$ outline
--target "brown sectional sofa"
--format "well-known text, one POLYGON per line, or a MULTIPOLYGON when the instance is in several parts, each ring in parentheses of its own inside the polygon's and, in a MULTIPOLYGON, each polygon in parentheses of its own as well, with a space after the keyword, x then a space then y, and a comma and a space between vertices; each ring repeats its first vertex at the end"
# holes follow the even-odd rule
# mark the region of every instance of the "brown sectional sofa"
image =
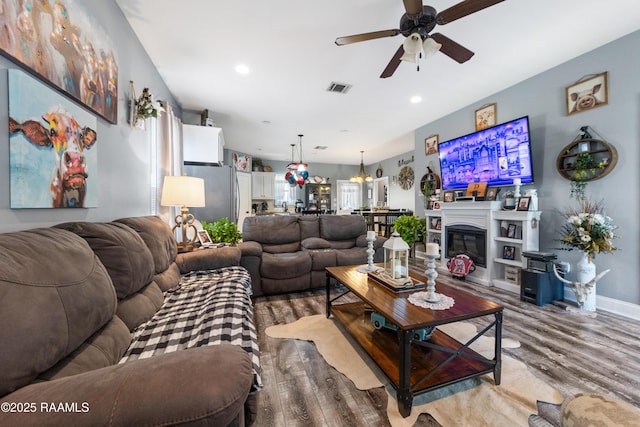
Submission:
POLYGON ((103 223, 74 222, 52 227, 0 234, 0 405, 0 425, 66 425, 83 426, 106 425, 248 425, 255 416, 255 392, 260 386, 256 336, 252 316, 250 276, 240 265, 240 250, 235 247, 201 250, 186 254, 177 254, 175 241, 168 225, 156 217, 138 217, 103 223), (207 324, 214 317, 223 319, 224 327, 207 324), (235 314, 219 311, 222 306, 231 308, 235 314))
MULTIPOLYGON (((367 227, 364 217, 357 215, 327 215, 311 216, 271 215, 246 217, 243 226, 243 242, 239 244, 242 254, 241 263, 250 273, 254 296, 268 295, 307 290, 325 286, 325 267, 331 266, 367 264, 367 227)), ((377 235, 374 245, 375 253, 373 262, 383 262, 382 246, 387 239, 377 235)))

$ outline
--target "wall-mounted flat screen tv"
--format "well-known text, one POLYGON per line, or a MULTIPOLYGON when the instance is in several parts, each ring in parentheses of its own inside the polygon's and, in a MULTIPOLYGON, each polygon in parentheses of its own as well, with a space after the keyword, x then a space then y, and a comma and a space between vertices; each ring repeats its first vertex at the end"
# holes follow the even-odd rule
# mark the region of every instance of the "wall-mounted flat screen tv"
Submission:
POLYGON ((467 188, 468 184, 476 182, 487 182, 487 186, 495 186, 512 185, 515 178, 520 178, 522 184, 533 183, 533 173, 528 115, 517 119, 450 140, 441 143, 438 148, 441 171, 442 186, 443 190, 463 189, 467 188))

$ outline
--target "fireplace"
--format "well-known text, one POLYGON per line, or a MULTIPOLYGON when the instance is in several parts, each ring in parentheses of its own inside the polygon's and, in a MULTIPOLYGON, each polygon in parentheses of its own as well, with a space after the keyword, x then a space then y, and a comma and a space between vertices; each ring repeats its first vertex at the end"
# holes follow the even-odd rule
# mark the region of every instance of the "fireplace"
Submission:
POLYGON ((453 225, 445 227, 446 245, 446 258, 452 258, 457 255, 464 254, 470 257, 476 266, 481 267, 487 267, 487 259, 486 230, 481 228, 469 225, 453 225))

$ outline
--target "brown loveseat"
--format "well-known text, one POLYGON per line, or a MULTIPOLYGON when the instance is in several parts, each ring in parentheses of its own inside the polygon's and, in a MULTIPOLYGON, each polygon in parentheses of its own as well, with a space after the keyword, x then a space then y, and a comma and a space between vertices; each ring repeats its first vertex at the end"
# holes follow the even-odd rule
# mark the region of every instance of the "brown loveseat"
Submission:
MULTIPOLYGON (((363 216, 357 215, 333 215, 303 216, 274 215, 246 217, 243 226, 243 241, 239 246, 242 252, 241 265, 250 272, 254 296, 267 295, 307 290, 325 286, 325 267, 332 266, 367 264, 367 226, 363 216)), ((377 235, 374 245, 375 253, 373 262, 383 262, 382 246, 387 239, 377 235)))
POLYGON ((139 217, 104 223, 79 222, 0 235, 0 405, 0 425, 75 426, 115 425, 242 425, 254 418, 255 390, 260 386, 257 346, 250 296, 250 276, 240 265, 239 248, 206 249, 187 254, 176 254, 176 244, 168 225, 156 217, 139 217))

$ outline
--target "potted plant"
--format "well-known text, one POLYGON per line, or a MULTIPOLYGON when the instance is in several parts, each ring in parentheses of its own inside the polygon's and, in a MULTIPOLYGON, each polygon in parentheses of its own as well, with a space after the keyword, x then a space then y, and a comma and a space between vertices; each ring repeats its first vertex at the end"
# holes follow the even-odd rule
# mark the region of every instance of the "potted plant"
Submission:
POLYGON ((503 209, 510 210, 516 209, 515 208, 516 203, 515 199, 515 195, 513 191, 507 191, 504 196, 504 204, 503 209))
POLYGON ((603 162, 599 163, 597 162, 591 153, 586 152, 582 153, 579 153, 576 157, 575 163, 572 165, 574 170, 574 177, 571 183, 570 196, 578 200, 585 200, 585 190, 589 180, 592 178, 598 168, 602 168, 605 166, 603 162))
POLYGON ((209 234, 213 243, 227 243, 231 245, 236 245, 242 237, 242 235, 239 231, 236 224, 232 222, 226 217, 214 222, 201 221, 202 226, 209 234))
POLYGON ((411 215, 402 215, 393 224, 394 229, 409 246, 413 250, 415 243, 421 241, 426 234, 426 219, 411 215))

